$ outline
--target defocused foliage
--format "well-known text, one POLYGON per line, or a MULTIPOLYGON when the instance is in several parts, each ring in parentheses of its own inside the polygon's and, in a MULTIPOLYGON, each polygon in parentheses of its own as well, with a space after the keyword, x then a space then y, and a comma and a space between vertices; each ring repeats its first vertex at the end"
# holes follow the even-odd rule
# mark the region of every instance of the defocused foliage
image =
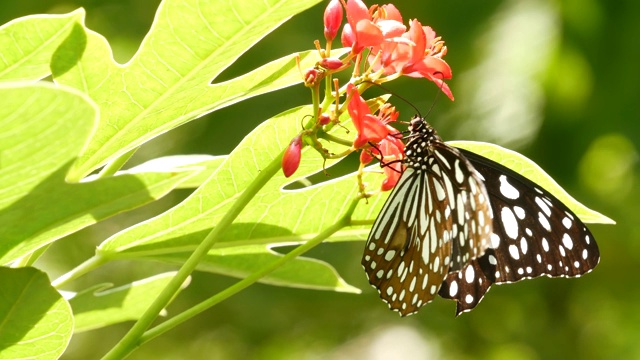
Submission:
MULTIPOLYGON (((593 273, 579 279, 541 279, 494 287, 475 311, 454 319, 454 304, 440 300, 425 307, 418 315, 403 319, 389 311, 367 284, 360 265, 361 243, 322 245, 309 254, 333 263, 347 281, 365 291, 360 295, 302 290, 256 285, 137 351, 131 358, 194 359, 297 359, 301 358, 370 359, 412 358, 476 359, 640 358, 640 288, 636 279, 640 262, 640 191, 638 185, 638 149, 640 145, 640 91, 639 2, 594 0, 424 1, 397 0, 395 4, 403 14, 432 26, 444 39, 449 49, 447 60, 455 74, 450 83, 457 101, 449 103, 430 82, 405 78, 392 84, 392 90, 416 106, 424 114, 436 103, 428 118, 446 139, 487 140, 516 149, 538 163, 581 202, 619 222, 616 226, 594 225, 590 227, 601 248, 601 263, 593 273)), ((135 164, 162 155, 195 153, 226 154, 258 123, 283 110, 310 102, 308 90, 300 85, 253 99, 213 113, 158 138, 142 147, 133 160, 135 164)), ((0 23, 29 14, 68 12, 81 6, 87 10, 87 26, 108 37, 118 61, 125 63, 134 53, 152 22, 158 0, 80 1, 27 1, 4 1, 0 6, 0 23)), ((91 255, 96 244, 119 230, 166 209, 189 194, 183 189, 159 202, 82 231, 60 242, 38 265, 54 273, 62 273, 91 255)), ((322 5, 287 22, 241 58, 224 76, 225 80, 287 54, 312 48, 314 40, 322 37, 322 5)), ((94 358, 109 349, 131 324, 123 324, 77 335, 64 359, 94 358)), ((124 283, 168 269, 167 265, 120 262, 92 275, 88 283, 103 281, 124 283)), ((168 310, 177 311, 226 287, 237 280, 206 274, 195 274, 193 283, 168 310)), ((407 119, 416 111, 395 97, 395 103, 407 119)))

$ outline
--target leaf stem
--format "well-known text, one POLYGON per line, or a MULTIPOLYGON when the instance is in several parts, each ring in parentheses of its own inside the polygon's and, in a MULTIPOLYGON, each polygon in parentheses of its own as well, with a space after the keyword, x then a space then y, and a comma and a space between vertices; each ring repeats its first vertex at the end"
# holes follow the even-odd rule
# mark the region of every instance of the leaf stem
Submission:
POLYGON ((224 233, 240 213, 256 194, 281 167, 282 152, 278 157, 271 162, 267 167, 261 170, 251 184, 245 189, 231 208, 220 221, 198 246, 173 278, 129 331, 103 358, 104 360, 117 359, 123 359, 134 350, 141 345, 141 337, 158 315, 169 303, 178 291, 184 282, 215 243, 223 232, 224 233))
POLYGON ((267 266, 255 272, 219 293, 145 332, 140 338, 139 343, 143 344, 160 335, 168 331, 217 304, 225 300, 251 285, 270 273, 316 246, 336 232, 345 227, 350 225, 351 220, 351 216, 360 198, 356 198, 350 205, 342 217, 334 224, 324 230, 312 239, 301 245, 267 266))
POLYGON ((52 282, 52 286, 57 289, 58 289, 66 284, 71 281, 91 271, 107 262, 106 258, 96 255, 93 256, 70 271, 62 275, 52 282))
POLYGON ((351 147, 353 143, 353 140, 349 141, 335 136, 331 134, 324 132, 318 132, 318 137, 336 143, 346 146, 351 147))

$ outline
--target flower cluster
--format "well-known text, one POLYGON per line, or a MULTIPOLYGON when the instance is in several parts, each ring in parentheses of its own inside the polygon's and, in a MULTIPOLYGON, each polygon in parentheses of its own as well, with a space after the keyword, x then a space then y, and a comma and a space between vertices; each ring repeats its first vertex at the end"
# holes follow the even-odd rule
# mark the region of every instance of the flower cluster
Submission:
POLYGON ((367 88, 404 76, 427 79, 433 82, 453 101, 453 95, 445 80, 452 79, 451 67, 442 59, 448 50, 439 36, 429 26, 424 26, 416 19, 410 20, 405 27, 400 11, 392 4, 368 7, 360 0, 331 0, 324 11, 324 36, 327 43, 325 48, 321 48, 318 40, 316 44, 320 58, 315 67, 303 72, 303 81, 313 92, 315 116, 291 142, 283 156, 283 169, 285 176, 290 177, 300 165, 302 147, 308 145, 317 150, 325 159, 343 157, 354 151, 360 151, 361 169, 375 158, 379 160, 386 176, 381 188, 384 192, 395 186, 403 169, 404 147, 400 133, 389 125, 399 117, 393 106, 386 104, 376 107, 378 111, 372 111, 370 106, 361 95, 367 88), (356 130, 356 139, 348 140, 336 138, 328 132, 340 123, 340 115, 347 111, 356 130), (344 47, 349 48, 349 52, 341 58, 331 56, 332 44, 342 26, 340 41, 344 47), (319 138, 348 145, 348 150, 339 154, 333 154, 324 148, 319 138), (342 88, 332 75, 352 68, 351 80, 342 88), (321 104, 320 97, 322 84, 332 89, 321 104), (342 27, 345 12, 347 21, 342 27))

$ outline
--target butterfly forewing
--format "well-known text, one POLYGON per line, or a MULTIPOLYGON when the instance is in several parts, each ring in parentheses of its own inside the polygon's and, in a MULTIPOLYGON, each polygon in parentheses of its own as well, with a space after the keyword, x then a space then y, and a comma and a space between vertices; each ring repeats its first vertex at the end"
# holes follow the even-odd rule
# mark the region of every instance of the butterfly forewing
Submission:
POLYGON ((458 150, 444 144, 427 123, 413 121, 406 153, 405 170, 374 224, 366 244, 362 264, 372 285, 379 291, 381 298, 402 315, 412 314, 435 297, 447 273, 461 268, 472 259, 481 256, 488 247, 492 227, 492 216, 486 191, 474 168, 463 158, 458 150))
POLYGON ((591 233, 575 214, 554 196, 531 181, 501 165, 474 153, 462 150, 462 152, 484 178, 484 183, 489 195, 494 215, 492 241, 491 249, 468 265, 474 269, 475 277, 464 278, 465 268, 460 273, 447 276, 440 292, 442 297, 458 300, 458 312, 471 310, 488 290, 491 283, 508 283, 544 275, 551 277, 575 277, 591 271, 599 262, 599 250, 591 233), (467 303, 468 295, 477 300, 467 303))

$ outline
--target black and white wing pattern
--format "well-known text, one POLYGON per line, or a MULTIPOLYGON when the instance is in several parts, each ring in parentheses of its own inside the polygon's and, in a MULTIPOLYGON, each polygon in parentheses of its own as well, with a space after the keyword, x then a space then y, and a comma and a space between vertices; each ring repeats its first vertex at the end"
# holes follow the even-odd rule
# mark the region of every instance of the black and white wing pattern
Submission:
POLYGON ((493 283, 500 284, 513 282, 545 275, 551 277, 577 277, 592 270, 599 263, 599 252, 598 247, 591 233, 575 214, 553 195, 531 181, 511 170, 491 160, 474 153, 459 149, 481 175, 490 199, 490 204, 494 214, 490 248, 481 257, 471 260, 462 270, 448 274, 439 291, 441 297, 457 300, 457 314, 472 310, 478 303, 493 283))
POLYGON ((381 298, 394 310, 405 316, 416 312, 422 306, 434 299, 448 272, 461 270, 471 260, 480 257, 489 247, 493 221, 489 198, 479 174, 458 150, 445 144, 437 135, 432 127, 421 118, 414 118, 411 123, 405 155, 406 168, 375 222, 365 246, 362 263, 371 285, 378 290, 381 298))

